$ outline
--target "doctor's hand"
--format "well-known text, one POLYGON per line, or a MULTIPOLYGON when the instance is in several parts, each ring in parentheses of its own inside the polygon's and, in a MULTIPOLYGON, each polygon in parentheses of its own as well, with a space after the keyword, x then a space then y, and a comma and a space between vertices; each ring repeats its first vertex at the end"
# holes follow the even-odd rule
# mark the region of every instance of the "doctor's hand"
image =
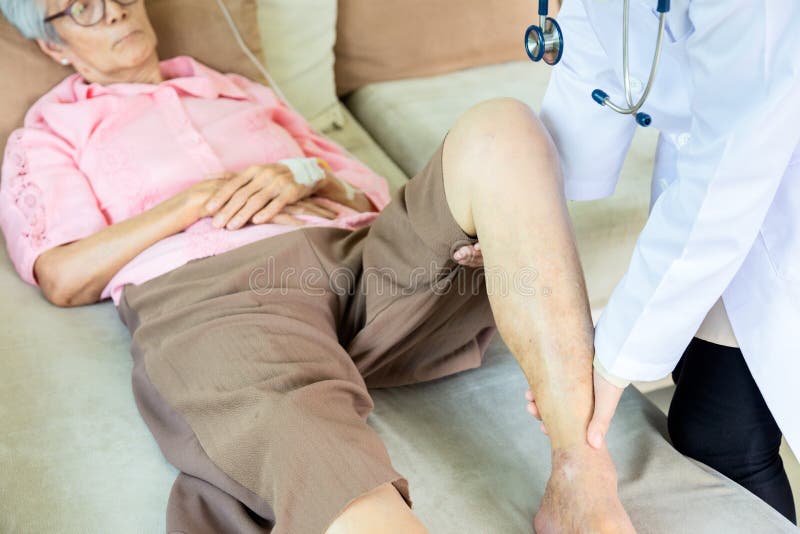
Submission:
MULTIPOLYGON (((608 431, 612 419, 624 389, 611 384, 595 369, 593 377, 594 389, 594 409, 592 418, 587 428, 587 442, 596 449, 601 449, 605 443, 605 437, 608 431)), ((532 392, 529 388, 525 393, 525 397, 528 401, 527 409, 533 416, 541 421, 541 416, 535 403, 532 392)), ((543 422, 540 428, 547 435, 547 430, 543 422)))
POLYGON ((593 416, 588 426, 587 433, 587 441, 594 448, 599 449, 604 446, 606 435, 624 389, 616 386, 608 382, 595 368, 594 373, 594 409, 593 416))

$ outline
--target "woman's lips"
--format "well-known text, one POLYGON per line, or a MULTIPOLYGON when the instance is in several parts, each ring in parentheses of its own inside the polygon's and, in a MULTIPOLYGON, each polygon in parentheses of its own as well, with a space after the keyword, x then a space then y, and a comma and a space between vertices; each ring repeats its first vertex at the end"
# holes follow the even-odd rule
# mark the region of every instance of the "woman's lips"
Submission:
POLYGON ((114 43, 114 46, 123 42, 129 38, 139 33, 141 33, 141 30, 134 30, 132 31, 121 38, 114 43))

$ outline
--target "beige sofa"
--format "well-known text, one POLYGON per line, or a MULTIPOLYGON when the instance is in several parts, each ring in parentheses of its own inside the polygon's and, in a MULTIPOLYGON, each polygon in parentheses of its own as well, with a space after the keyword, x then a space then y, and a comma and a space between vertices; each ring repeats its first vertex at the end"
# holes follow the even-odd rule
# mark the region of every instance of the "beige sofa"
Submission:
MULTIPOLYGON (((166 500, 177 471, 164 458, 137 411, 130 388, 130 339, 111 302, 69 309, 53 307, 16 275, 3 249, 0 265, 0 495, 0 532, 9 534, 82 533, 146 534, 164 532, 166 500)), ((373 391, 375 409, 367 421, 382 435, 396 468, 408 477, 416 512, 433 533, 517 534, 532 532, 532 519, 542 496, 549 469, 549 445, 524 407, 525 378, 500 338, 495 337, 482 367, 454 376, 412 386, 373 391)), ((394 190, 423 166, 457 116, 472 104, 494 96, 515 96, 537 109, 550 71, 523 60, 474 68, 428 78, 391 81, 364 87, 342 101, 336 99, 332 76, 336 4, 327 0, 260 0, 259 20, 267 66, 288 99, 318 128, 388 179, 394 190)), ((619 470, 622 498, 640 532, 794 532, 794 527, 761 501, 717 473, 677 454, 667 442, 664 415, 633 388, 624 395, 608 441, 619 470)), ((614 200, 571 205, 594 310, 601 308, 622 271, 646 212, 654 132, 639 131, 614 200)))

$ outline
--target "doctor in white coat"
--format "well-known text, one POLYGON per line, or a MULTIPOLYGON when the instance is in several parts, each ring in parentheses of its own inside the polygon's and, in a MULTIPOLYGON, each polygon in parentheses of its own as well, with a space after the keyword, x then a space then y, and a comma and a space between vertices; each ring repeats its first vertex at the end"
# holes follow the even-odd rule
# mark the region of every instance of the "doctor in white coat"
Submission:
MULTIPOLYGON (((782 432, 795 452, 800 452, 800 152, 800 4, 795 0, 674 0, 667 19, 661 58, 651 92, 641 110, 652 117, 651 127, 660 129, 649 218, 637 241, 627 272, 617 285, 595 328, 595 413, 587 434, 592 445, 601 444, 624 386, 633 380, 656 380, 675 370, 678 388, 670 410, 669 427, 675 447, 735 479, 795 522, 790 488, 778 452, 782 432)), ((622 69, 622 0, 565 0, 558 17, 566 41, 561 62, 555 66, 540 114, 559 150, 568 199, 595 200, 612 194, 637 125, 632 115, 619 114, 591 99, 594 88, 602 88, 614 103, 625 102, 622 69)), ((642 93, 651 67, 659 24, 655 0, 630 0, 630 75, 634 103, 642 93)))

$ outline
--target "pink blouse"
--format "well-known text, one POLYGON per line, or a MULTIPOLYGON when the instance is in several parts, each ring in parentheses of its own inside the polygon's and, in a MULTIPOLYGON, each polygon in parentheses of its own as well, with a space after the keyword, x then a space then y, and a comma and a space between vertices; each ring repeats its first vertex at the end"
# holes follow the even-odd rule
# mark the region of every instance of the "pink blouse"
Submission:
MULTIPOLYGON (((0 226, 5 236, 7 249, 19 275, 29 284, 38 285, 33 272, 34 259, 50 248, 86 237, 104 228, 145 211, 213 173, 242 170, 253 164, 264 164, 291 157, 321 157, 329 163, 334 174, 363 192, 380 211, 390 200, 388 183, 337 145, 314 131, 307 122, 267 87, 236 74, 222 74, 184 55, 159 62, 164 81, 158 84, 116 83, 107 85, 89 84, 78 74, 70 75, 36 102, 27 113, 23 127, 14 131, 7 142, 0 184, 0 226)), ((140 284, 195 259, 221 253, 299 227, 270 223, 244 226, 236 230, 215 229, 207 216, 178 233, 160 240, 137 255, 112 278, 101 294, 102 299, 111 297, 117 306, 125 283, 140 284)), ((372 223, 378 212, 359 212, 327 199, 325 204, 339 215, 334 219, 298 214, 312 225, 354 229, 372 223)))

